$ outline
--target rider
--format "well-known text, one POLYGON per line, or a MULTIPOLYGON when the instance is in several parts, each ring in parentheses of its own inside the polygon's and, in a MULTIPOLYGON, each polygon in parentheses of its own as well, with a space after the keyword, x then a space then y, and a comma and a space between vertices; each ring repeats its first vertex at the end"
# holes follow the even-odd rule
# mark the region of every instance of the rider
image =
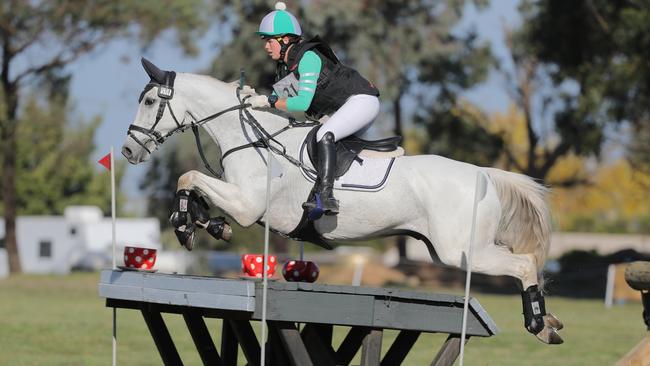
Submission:
POLYGON ((380 110, 379 91, 373 84, 362 77, 357 71, 342 64, 328 45, 317 36, 309 40, 303 40, 300 25, 294 16, 287 11, 285 3, 277 2, 274 10, 266 15, 261 22, 257 34, 264 40, 265 50, 273 60, 277 62, 275 91, 269 96, 254 95, 247 100, 253 108, 274 108, 290 111, 299 111, 314 119, 319 119, 329 114, 329 118, 318 130, 316 138, 318 142, 318 160, 317 164, 318 178, 316 182, 315 192, 302 206, 311 213, 318 205, 319 200, 322 204, 321 208, 326 215, 336 215, 339 210, 338 202, 333 196, 334 173, 336 162, 335 142, 363 130, 367 129, 377 116, 380 110))

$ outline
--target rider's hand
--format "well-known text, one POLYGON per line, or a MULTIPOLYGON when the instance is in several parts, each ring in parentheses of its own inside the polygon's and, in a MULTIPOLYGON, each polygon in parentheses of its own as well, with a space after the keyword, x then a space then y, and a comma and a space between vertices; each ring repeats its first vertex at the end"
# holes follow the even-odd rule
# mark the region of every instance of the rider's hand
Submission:
POLYGON ((248 98, 245 102, 251 104, 251 107, 255 109, 265 108, 269 108, 271 107, 267 96, 263 95, 255 95, 248 98))
POLYGON ((247 96, 253 96, 257 94, 255 90, 255 89, 248 85, 244 85, 240 91, 240 97, 243 98, 247 96))

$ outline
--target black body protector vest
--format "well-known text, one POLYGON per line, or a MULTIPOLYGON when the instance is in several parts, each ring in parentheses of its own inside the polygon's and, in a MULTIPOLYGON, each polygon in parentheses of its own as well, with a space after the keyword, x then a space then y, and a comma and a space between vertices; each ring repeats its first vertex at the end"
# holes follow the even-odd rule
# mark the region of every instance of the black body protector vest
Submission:
POLYGON ((288 52, 287 63, 278 63, 276 71, 276 83, 274 89, 277 95, 282 98, 291 97, 297 95, 297 83, 300 76, 298 72, 298 65, 304 53, 311 50, 320 57, 322 64, 320 74, 318 78, 315 93, 306 115, 315 119, 319 119, 325 115, 330 115, 337 111, 351 95, 364 94, 376 96, 380 95, 378 89, 355 70, 342 64, 329 46, 317 36, 309 40, 295 44, 288 52))

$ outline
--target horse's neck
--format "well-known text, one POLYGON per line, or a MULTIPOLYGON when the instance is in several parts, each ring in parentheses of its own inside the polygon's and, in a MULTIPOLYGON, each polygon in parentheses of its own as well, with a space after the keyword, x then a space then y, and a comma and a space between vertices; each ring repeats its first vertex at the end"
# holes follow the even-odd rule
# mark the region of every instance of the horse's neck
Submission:
MULTIPOLYGON (((240 104, 236 96, 236 86, 205 76, 190 74, 181 74, 180 82, 190 92, 184 95, 191 96, 187 99, 188 109, 198 120, 240 104)), ((259 137, 248 124, 241 121, 239 116, 240 110, 235 110, 226 113, 202 125, 206 131, 219 146, 222 153, 237 147, 256 141, 259 137)), ((283 128, 288 123, 286 118, 271 113, 249 110, 265 129, 271 134, 283 128)), ((249 148, 237 153, 240 158, 245 158, 239 154, 248 156, 247 162, 263 164, 257 151, 249 148)))

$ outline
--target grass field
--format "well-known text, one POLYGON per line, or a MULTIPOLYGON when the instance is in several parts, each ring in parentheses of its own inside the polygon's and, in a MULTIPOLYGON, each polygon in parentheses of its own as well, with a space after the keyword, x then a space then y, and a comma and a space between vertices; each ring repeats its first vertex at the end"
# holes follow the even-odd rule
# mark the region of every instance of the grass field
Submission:
MULTIPOLYGON (((103 299, 99 298, 97 288, 99 276, 96 272, 63 276, 41 276, 21 275, 0 281, 0 365, 108 365, 111 359, 111 309, 105 308, 103 299)), ((471 338, 466 349, 466 365, 612 365, 646 334, 641 318, 641 305, 637 303, 618 306, 608 310, 604 308, 602 301, 547 297, 547 307, 564 321, 566 327, 561 333, 566 342, 559 346, 546 346, 523 330, 520 299, 516 296, 475 295, 500 328, 501 333, 492 338, 471 338)), ((158 365, 162 363, 139 311, 118 310, 118 360, 120 365, 158 365)), ((186 365, 201 365, 182 317, 170 315, 165 318, 186 365)), ((420 337, 414 349, 406 360, 405 365, 428 365, 444 339, 443 335, 425 335, 420 337)), ((219 342, 220 321, 211 319, 207 321, 215 342, 219 342)), ((388 331, 384 335, 384 352, 397 333, 388 331)), ((335 342, 343 339, 344 331, 335 332, 335 342)))

